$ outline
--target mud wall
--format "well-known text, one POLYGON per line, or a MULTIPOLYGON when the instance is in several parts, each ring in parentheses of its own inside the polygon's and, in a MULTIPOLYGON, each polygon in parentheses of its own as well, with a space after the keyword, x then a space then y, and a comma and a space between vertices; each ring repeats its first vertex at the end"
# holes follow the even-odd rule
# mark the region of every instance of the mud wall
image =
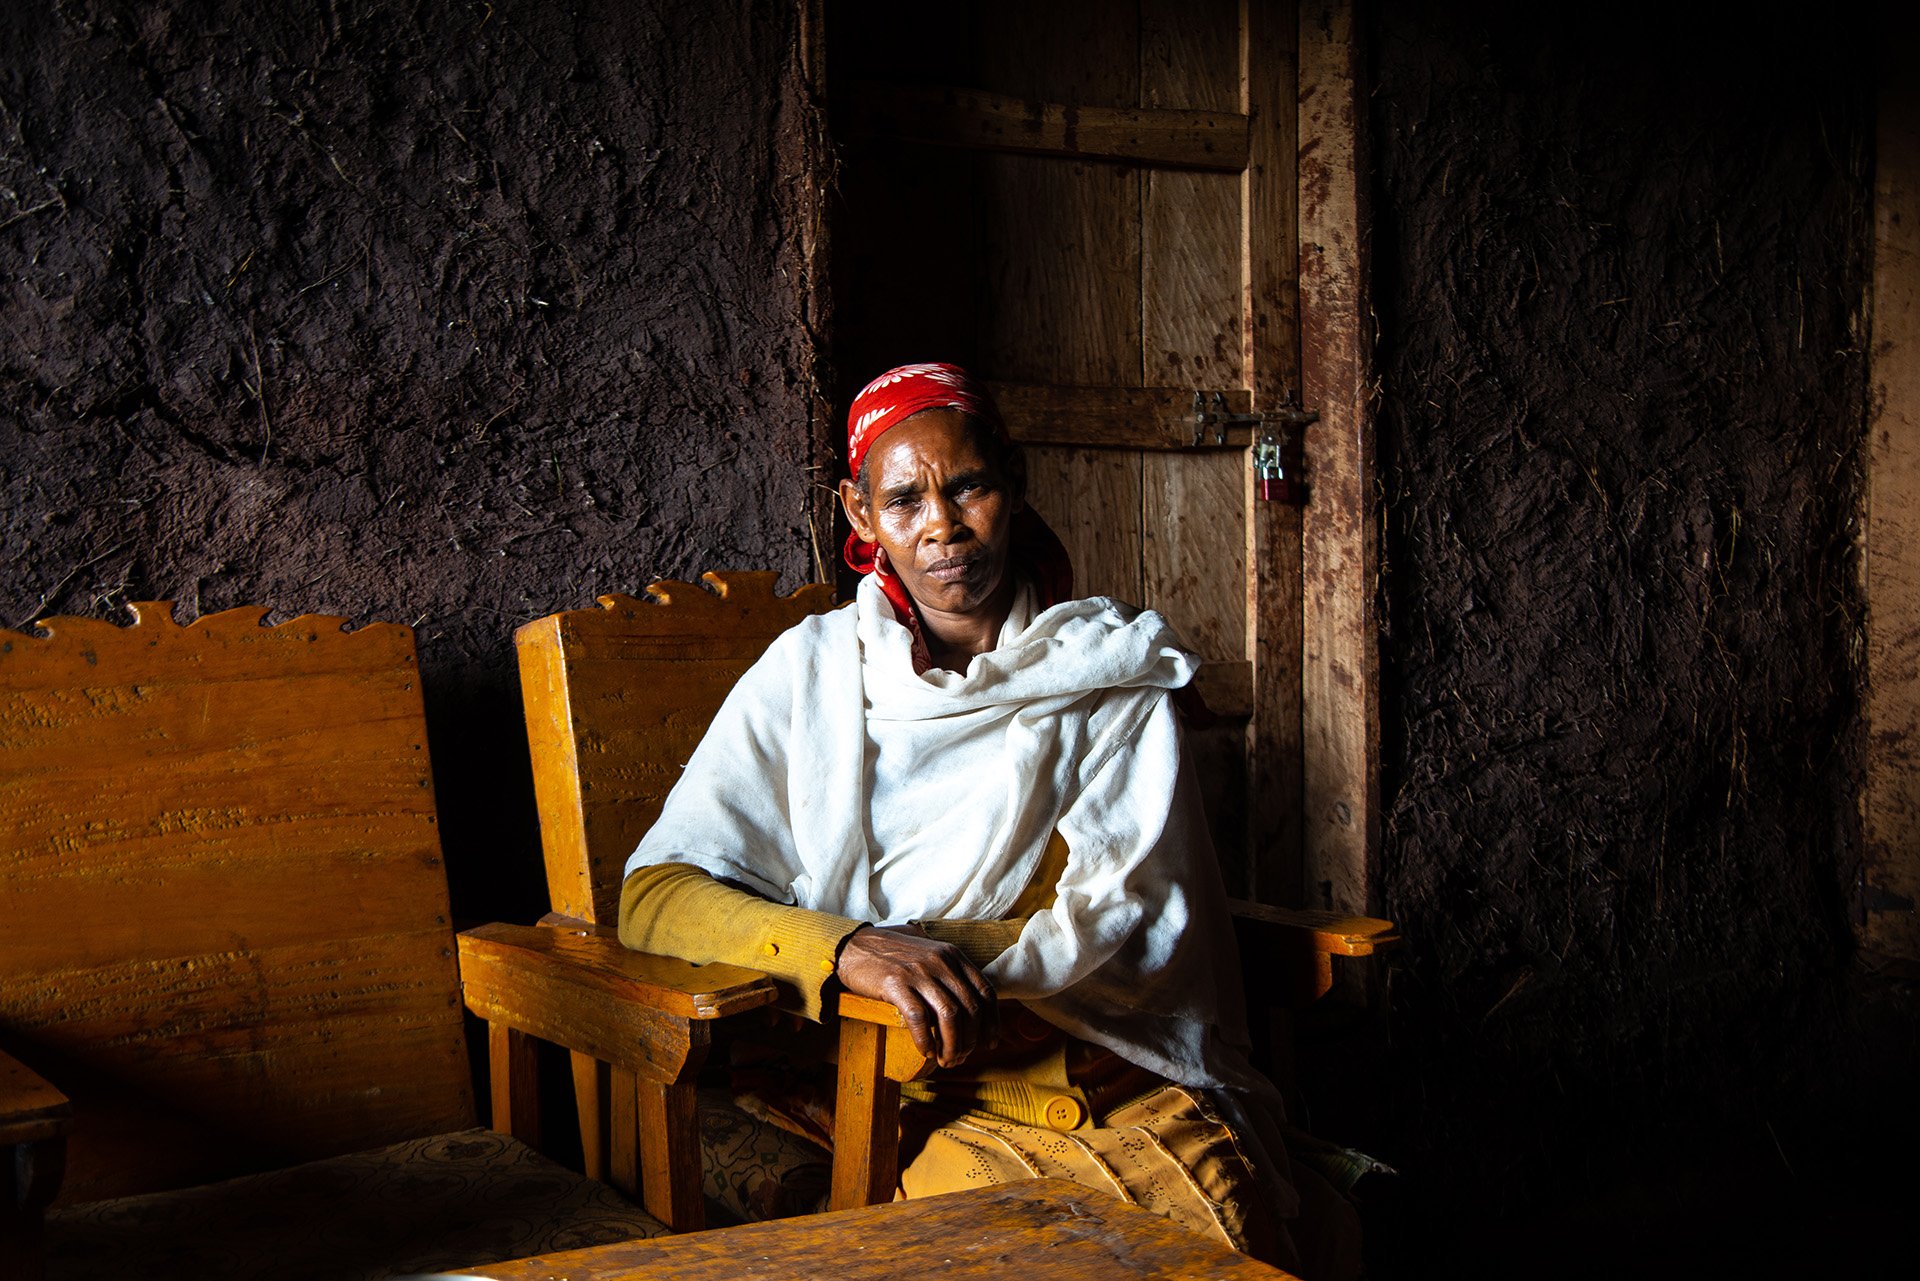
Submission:
POLYGON ((564 6, 524 0, 328 4, 49 2, 0 5, 0 543, 0 627, 59 612, 124 619, 128 599, 174 598, 182 619, 244 603, 414 624, 418 633, 456 916, 527 918, 545 908, 509 634, 522 621, 614 591, 721 566, 769 566, 790 585, 811 577, 804 470, 813 460, 797 210, 802 114, 794 6, 782 0, 599 0, 564 6))
POLYGON ((1853 548, 1862 464, 1862 281, 1870 228, 1871 101, 1858 18, 1800 7, 1449 5, 1379 2, 1368 21, 1383 545, 1385 858, 1376 893, 1409 940, 1392 983, 1394 1056, 1382 1142, 1416 1172, 1433 1222, 1483 1219, 1642 1172, 1750 1155, 1767 1163, 1834 1076, 1844 1024, 1857 855, 1856 656, 1861 603, 1853 548))

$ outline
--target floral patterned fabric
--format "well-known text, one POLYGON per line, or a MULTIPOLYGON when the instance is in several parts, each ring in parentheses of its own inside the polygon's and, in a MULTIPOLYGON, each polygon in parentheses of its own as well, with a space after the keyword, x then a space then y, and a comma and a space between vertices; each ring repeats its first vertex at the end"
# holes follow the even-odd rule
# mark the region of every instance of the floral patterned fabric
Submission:
POLYGON ((666 1233, 666 1227, 604 1185, 571 1173, 507 1136, 473 1129, 200 1187, 112 1200, 55 1210, 47 1224, 47 1281, 122 1281, 127 1278, 209 1281, 370 1281, 413 1273, 453 1270, 513 1258, 666 1233))
POLYGON ((704 1173, 703 1190, 711 1211, 710 1221, 754 1222, 822 1212, 826 1209, 831 1179, 831 1157, 824 1149, 789 1132, 768 1116, 753 1114, 721 1089, 701 1090, 699 1113, 704 1173))

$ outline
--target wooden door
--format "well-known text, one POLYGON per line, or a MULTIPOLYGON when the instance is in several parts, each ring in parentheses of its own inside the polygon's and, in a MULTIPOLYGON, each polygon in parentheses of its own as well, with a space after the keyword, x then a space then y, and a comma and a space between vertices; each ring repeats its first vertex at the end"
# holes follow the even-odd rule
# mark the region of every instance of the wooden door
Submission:
POLYGON ((1274 413, 1292 401, 1297 379, 1294 4, 1263 0, 987 0, 936 6, 830 0, 826 9, 826 85, 837 165, 831 256, 838 405, 884 367, 910 361, 955 359, 990 380, 1013 433, 1028 445, 1031 499, 1073 553, 1078 591, 1120 597, 1164 612, 1206 661, 1199 686, 1220 724, 1192 735, 1230 887, 1276 903, 1300 899, 1300 509, 1256 497, 1249 425, 1195 427, 1195 406, 1274 413))

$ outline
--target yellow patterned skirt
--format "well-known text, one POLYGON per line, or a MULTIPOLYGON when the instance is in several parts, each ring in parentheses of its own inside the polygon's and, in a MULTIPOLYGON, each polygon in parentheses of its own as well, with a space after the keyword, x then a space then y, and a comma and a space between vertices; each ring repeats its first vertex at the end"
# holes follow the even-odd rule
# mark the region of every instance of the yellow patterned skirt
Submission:
POLYGON ((1119 1197, 1255 1257, 1274 1257, 1276 1225, 1266 1206, 1251 1164, 1241 1151, 1230 1128, 1216 1116, 1201 1093, 1165 1083, 1073 1130, 1023 1124, 975 1111, 952 1117, 933 1104, 909 1104, 903 1116, 901 1194, 914 1198, 1037 1177, 1061 1178, 1119 1197))

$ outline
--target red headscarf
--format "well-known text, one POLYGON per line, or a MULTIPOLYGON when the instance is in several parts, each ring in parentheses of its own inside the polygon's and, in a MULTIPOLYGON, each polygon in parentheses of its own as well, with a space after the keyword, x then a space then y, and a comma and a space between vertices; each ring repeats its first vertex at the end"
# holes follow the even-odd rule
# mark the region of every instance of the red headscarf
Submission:
MULTIPOLYGON (((955 408, 983 425, 1003 443, 1011 443, 1006 427, 986 388, 960 367, 945 362, 896 366, 871 382, 853 399, 848 416, 848 456, 850 473, 857 479, 870 447, 884 432, 915 414, 934 408, 955 408)), ((1029 504, 1012 518, 1010 561, 1033 581, 1042 609, 1072 597, 1071 563, 1062 543, 1029 504)), ((930 665, 917 611, 899 578, 890 569, 881 550, 859 538, 857 532, 849 535, 844 553, 847 564, 859 573, 871 573, 913 638, 916 671, 930 665)))

